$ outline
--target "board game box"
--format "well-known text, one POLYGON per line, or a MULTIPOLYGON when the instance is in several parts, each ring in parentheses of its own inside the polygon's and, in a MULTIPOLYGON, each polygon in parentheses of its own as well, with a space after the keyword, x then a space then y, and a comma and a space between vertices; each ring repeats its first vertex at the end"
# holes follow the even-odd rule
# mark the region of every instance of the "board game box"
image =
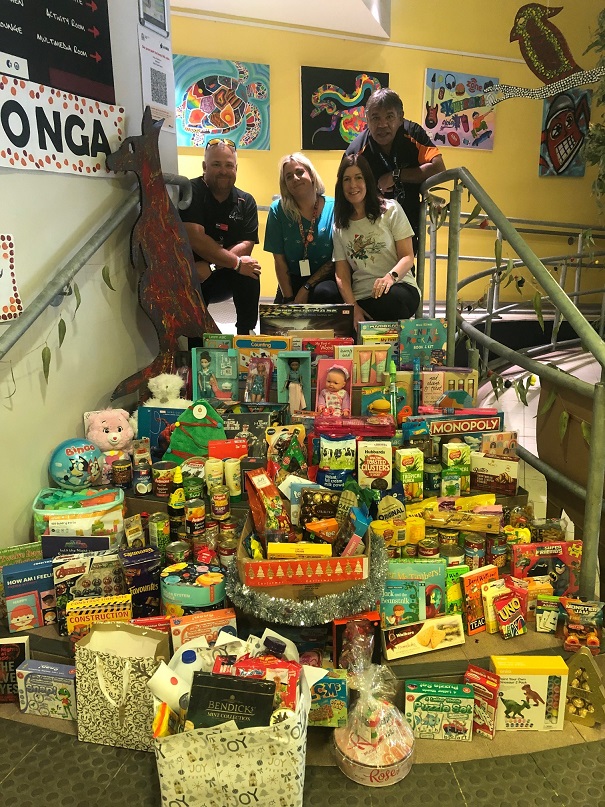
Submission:
POLYGON ((405 686, 405 716, 417 739, 440 739, 452 741, 470 741, 472 737, 474 706, 474 694, 472 685, 408 680, 405 686))

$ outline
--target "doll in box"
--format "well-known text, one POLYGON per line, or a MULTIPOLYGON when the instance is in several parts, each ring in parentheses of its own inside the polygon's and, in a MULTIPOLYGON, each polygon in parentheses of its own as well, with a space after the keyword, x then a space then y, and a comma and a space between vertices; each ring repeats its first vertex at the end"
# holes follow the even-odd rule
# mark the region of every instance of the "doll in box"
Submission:
POLYGON ((271 378, 272 364, 270 359, 251 357, 248 366, 248 372, 245 389, 245 402, 258 403, 269 400, 269 391, 271 378))
POLYGON ((289 371, 285 386, 288 391, 289 404, 291 412, 296 412, 306 410, 306 402, 303 391, 302 380, 302 375, 300 369, 300 359, 294 357, 288 359, 289 371))
POLYGON ((343 365, 337 364, 332 364, 329 368, 325 378, 323 387, 318 394, 317 403, 317 411, 329 415, 346 417, 350 415, 350 394, 347 388, 350 381, 350 373, 343 365))

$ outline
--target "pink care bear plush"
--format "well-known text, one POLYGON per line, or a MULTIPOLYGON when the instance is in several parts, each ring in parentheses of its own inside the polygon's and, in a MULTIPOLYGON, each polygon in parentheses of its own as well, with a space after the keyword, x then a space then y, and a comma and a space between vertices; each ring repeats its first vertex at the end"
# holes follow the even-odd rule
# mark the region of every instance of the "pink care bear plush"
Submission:
POLYGON ((102 484, 109 484, 111 480, 111 465, 117 460, 127 458, 132 450, 132 443, 134 436, 134 432, 129 420, 129 413, 122 409, 105 409, 91 414, 88 421, 86 437, 104 452, 104 461, 102 471, 102 484))

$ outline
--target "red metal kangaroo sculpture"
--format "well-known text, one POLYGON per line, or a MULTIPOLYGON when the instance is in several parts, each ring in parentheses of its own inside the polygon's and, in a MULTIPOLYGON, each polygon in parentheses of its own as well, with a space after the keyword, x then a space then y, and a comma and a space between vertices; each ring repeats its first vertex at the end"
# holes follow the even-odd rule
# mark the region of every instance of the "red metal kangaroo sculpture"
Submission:
POLYGON ((166 189, 162 173, 159 152, 159 135, 163 121, 154 122, 147 106, 142 119, 142 135, 127 137, 116 152, 111 153, 105 162, 111 171, 133 171, 138 178, 140 193, 140 214, 131 232, 131 261, 139 277, 138 293, 140 306, 153 323, 158 336, 159 352, 152 364, 123 380, 112 393, 112 400, 144 388, 148 379, 161 373, 174 371, 179 336, 201 337, 204 332, 220 332, 200 295, 193 255, 184 227, 166 189))

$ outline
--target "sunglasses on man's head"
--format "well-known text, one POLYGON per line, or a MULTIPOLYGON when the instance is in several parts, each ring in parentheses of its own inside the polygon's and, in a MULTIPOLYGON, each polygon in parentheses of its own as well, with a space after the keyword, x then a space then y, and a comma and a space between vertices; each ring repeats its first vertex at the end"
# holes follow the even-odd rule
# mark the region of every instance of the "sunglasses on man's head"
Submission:
POLYGON ((217 145, 225 145, 231 148, 235 151, 236 150, 236 146, 235 142, 230 139, 224 138, 212 138, 206 142, 205 146, 207 147, 217 145))

